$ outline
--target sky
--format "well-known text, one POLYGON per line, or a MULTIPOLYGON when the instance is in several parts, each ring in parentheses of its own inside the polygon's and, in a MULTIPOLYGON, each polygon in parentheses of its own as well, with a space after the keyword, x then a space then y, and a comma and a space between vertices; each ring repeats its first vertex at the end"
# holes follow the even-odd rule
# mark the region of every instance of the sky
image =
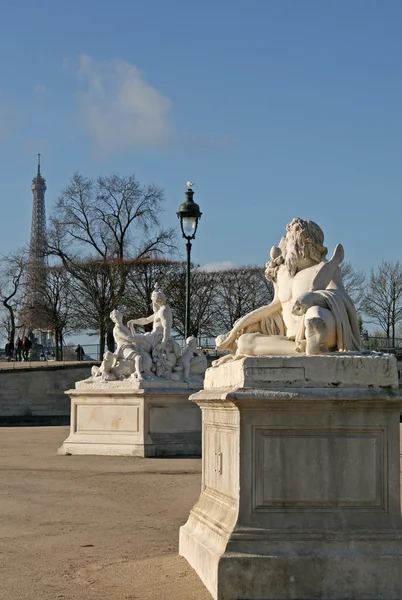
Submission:
MULTIPOLYGON (((29 242, 32 202, 30 186, 36 171, 37 152, 41 152, 42 173, 47 182, 46 209, 50 215, 57 198, 75 170, 89 176, 112 173, 134 174, 142 184, 156 183, 166 191, 163 225, 180 229, 175 213, 183 200, 187 179, 194 182, 195 199, 203 214, 193 246, 192 260, 199 264, 266 264, 271 246, 279 241, 287 223, 295 216, 314 220, 323 228, 330 253, 338 241, 344 245, 346 258, 357 269, 369 270, 383 259, 397 260, 401 258, 402 58, 402 3, 398 0, 235 0, 146 0, 80 0, 16 0, 3 4, 0 34, 0 162, 2 166, 2 218, 0 224, 0 255, 18 248, 29 242)), ((183 259, 185 249, 184 240, 180 240, 183 259)))

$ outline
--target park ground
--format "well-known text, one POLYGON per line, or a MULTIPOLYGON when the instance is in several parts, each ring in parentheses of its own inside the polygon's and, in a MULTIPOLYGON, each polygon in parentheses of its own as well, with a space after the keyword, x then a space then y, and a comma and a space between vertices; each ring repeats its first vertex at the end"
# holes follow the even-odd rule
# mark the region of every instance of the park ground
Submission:
POLYGON ((184 559, 178 556, 179 527, 186 521, 191 508, 199 496, 201 481, 201 459, 151 459, 106 457, 57 456, 57 449, 68 435, 68 427, 18 427, 0 429, 0 599, 8 600, 211 600, 210 595, 184 559))
POLYGON ((212 600, 210 595, 184 559, 178 556, 178 534, 199 494, 201 481, 201 459, 154 459, 103 457, 58 456, 56 451, 68 434, 68 427, 18 427, 0 429, 0 600, 212 600))

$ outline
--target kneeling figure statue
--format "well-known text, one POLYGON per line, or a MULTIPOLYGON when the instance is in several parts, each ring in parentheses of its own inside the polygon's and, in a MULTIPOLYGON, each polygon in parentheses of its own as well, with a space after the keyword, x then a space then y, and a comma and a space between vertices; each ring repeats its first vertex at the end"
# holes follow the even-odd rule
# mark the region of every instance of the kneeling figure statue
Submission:
POLYGON ((345 290, 339 266, 345 257, 342 245, 337 245, 331 258, 326 261, 327 249, 324 245, 324 236, 320 227, 312 221, 306 221, 298 218, 292 220, 286 227, 287 233, 281 240, 278 247, 274 246, 269 254, 271 259, 266 266, 266 278, 274 283, 274 299, 270 304, 254 310, 238 320, 230 332, 217 338, 216 343, 217 350, 229 350, 230 354, 215 361, 213 366, 217 366, 223 362, 245 356, 287 355, 299 353, 310 355, 335 351, 360 351, 360 336, 357 316, 353 302, 345 290))

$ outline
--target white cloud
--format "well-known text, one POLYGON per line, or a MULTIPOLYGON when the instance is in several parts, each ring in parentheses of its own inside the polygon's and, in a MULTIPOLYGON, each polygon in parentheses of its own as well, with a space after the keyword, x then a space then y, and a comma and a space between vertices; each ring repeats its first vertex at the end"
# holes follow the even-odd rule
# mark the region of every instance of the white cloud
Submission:
POLYGON ((120 59, 105 61, 96 61, 84 54, 79 57, 78 76, 85 88, 78 96, 83 126, 93 142, 96 154, 102 157, 133 147, 144 147, 153 148, 162 146, 168 141, 170 133, 169 114, 171 103, 169 99, 145 81, 141 72, 133 65, 120 59))
POLYGON ((47 94, 47 86, 44 84, 38 84, 34 86, 33 90, 34 94, 36 97, 41 98, 45 97, 47 94))
POLYGON ((233 262, 228 260, 229 261, 224 261, 212 263, 209 263, 201 267, 201 270, 208 272, 225 270, 229 270, 237 267, 236 263, 233 262))

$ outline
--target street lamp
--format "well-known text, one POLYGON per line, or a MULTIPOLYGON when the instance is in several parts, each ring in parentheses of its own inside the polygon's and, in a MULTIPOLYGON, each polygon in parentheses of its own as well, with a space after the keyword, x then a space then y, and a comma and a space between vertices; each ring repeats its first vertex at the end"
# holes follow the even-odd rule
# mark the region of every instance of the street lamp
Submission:
POLYGON ((191 251, 192 245, 190 240, 194 239, 196 234, 199 219, 201 218, 202 213, 200 212, 199 205, 194 202, 193 199, 194 192, 191 187, 193 185, 191 182, 187 182, 187 189, 185 193, 186 201, 181 204, 178 209, 177 216, 180 220, 182 235, 187 241, 186 245, 187 255, 186 288, 185 336, 185 340, 190 334, 190 263, 191 251))

